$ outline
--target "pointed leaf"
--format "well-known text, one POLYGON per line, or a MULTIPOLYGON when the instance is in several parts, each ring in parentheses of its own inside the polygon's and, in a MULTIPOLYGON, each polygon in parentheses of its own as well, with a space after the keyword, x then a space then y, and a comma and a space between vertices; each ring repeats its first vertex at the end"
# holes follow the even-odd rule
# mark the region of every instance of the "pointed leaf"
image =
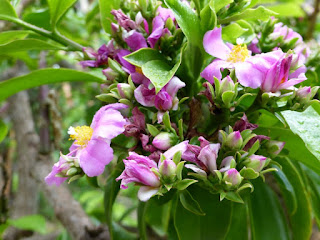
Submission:
POLYGON ((47 0, 50 9, 51 25, 54 27, 60 19, 67 11, 69 8, 73 6, 73 4, 78 0, 62 0, 64 1, 58 0, 47 0))
POLYGON ((0 20, 8 20, 10 21, 12 19, 18 18, 18 17, 12 5, 11 5, 9 0, 0 0, 0 20))
POLYGON ((185 190, 181 192, 180 192, 179 196, 181 204, 182 204, 184 208, 193 213, 201 216, 205 215, 200 207, 199 203, 195 200, 189 192, 190 191, 185 190))
POLYGON ((136 66, 141 67, 146 63, 153 60, 160 60, 164 62, 166 62, 166 58, 158 51, 154 49, 150 48, 142 48, 137 51, 125 56, 124 59, 132 64, 136 66))
POLYGON ((111 33, 111 25, 112 19, 114 19, 113 15, 111 14, 111 10, 120 8, 120 2, 122 1, 116 0, 99 0, 100 14, 101 24, 106 33, 111 33))
POLYGON ((8 97, 20 91, 43 85, 54 83, 68 82, 68 81, 72 82, 74 81, 95 82, 102 83, 105 81, 93 75, 87 73, 69 69, 60 69, 43 69, 34 71, 29 74, 17 77, 4 81, 0 82, 0 101, 4 100, 8 97))

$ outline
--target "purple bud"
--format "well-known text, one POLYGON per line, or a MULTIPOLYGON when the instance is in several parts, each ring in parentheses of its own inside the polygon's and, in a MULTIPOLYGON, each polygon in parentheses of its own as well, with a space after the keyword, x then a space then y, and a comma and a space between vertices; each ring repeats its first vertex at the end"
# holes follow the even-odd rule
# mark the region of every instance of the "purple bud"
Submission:
POLYGON ((272 140, 270 141, 268 141, 267 145, 269 152, 272 156, 275 156, 279 154, 282 150, 285 144, 285 142, 278 141, 272 140))
POLYGON ((102 70, 102 72, 107 78, 107 80, 112 81, 115 79, 119 76, 119 74, 109 67, 106 69, 102 70))
POLYGON ((133 91, 132 87, 128 84, 124 83, 118 83, 117 86, 118 92, 121 97, 127 99, 131 99, 133 96, 133 91))
POLYGON ((159 168, 159 171, 165 181, 168 181, 173 182, 176 175, 176 164, 171 160, 164 160, 161 164, 159 168))
POLYGON ((111 23, 111 31, 114 36, 119 30, 119 25, 115 24, 116 23, 111 23))
POLYGON ((119 24, 122 27, 128 31, 135 29, 138 27, 137 24, 126 15, 121 11, 123 10, 113 10, 112 9, 111 14, 114 15, 115 19, 119 24))
POLYGON ((168 150, 171 146, 175 145, 176 141, 176 136, 174 134, 165 132, 161 132, 153 139, 152 144, 157 148, 161 150, 168 150))
POLYGON ((250 155, 243 163, 247 168, 251 168, 257 172, 259 172, 265 167, 267 158, 263 156, 259 155, 250 155))
POLYGON ((311 93, 311 87, 308 86, 308 87, 299 88, 296 92, 297 97, 303 99, 310 99, 311 93))
POLYGON ((234 168, 230 169, 224 173, 223 181, 230 183, 231 185, 235 187, 240 185, 241 182, 243 178, 238 171, 234 168))
POLYGON ((237 150, 240 149, 243 143, 243 141, 242 137, 240 133, 240 131, 235 131, 231 133, 227 136, 225 144, 227 144, 225 145, 231 149, 237 150))
POLYGON ((171 109, 172 107, 172 98, 169 94, 169 93, 164 90, 162 90, 156 95, 155 100, 155 106, 158 110, 162 111, 166 111, 171 109))

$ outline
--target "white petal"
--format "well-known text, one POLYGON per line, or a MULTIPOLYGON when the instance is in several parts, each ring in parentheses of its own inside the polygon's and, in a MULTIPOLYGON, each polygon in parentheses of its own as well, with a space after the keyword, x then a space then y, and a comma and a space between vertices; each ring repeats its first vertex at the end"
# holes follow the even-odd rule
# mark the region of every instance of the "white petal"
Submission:
POLYGON ((68 132, 66 132, 70 135, 77 135, 77 134, 74 127, 70 126, 68 129, 68 132))
POLYGON ((185 164, 185 167, 189 169, 190 169, 198 174, 205 176, 207 176, 207 173, 199 167, 193 164, 185 164))
POLYGON ((147 201, 159 191, 159 188, 155 188, 147 186, 144 186, 140 187, 140 188, 138 192, 138 197, 141 201, 145 202, 147 201))

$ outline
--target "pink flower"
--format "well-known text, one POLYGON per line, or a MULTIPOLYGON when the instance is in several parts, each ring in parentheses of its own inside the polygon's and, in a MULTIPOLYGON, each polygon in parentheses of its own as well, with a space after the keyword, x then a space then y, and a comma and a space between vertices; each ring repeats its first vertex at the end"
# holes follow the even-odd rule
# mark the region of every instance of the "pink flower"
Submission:
MULTIPOLYGON (((103 173, 105 166, 111 162, 113 158, 113 150, 110 145, 112 139, 124 132, 126 121, 118 110, 126 108, 129 106, 118 103, 107 105, 99 109, 93 118, 91 126, 83 126, 74 128, 70 127, 68 131, 71 139, 75 140, 70 149, 70 153, 66 156, 75 158, 83 172, 90 177, 97 176, 103 173)), ((61 166, 65 162, 60 157, 59 163, 54 166, 52 171, 48 176, 50 180, 54 173, 54 175, 62 171, 61 166)))

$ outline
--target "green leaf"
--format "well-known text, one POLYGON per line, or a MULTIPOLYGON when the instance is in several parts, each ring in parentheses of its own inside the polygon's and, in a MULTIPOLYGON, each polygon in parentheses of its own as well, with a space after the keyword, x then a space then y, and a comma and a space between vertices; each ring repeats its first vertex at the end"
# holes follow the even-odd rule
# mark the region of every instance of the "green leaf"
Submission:
POLYGON ((103 83, 104 80, 92 75, 87 73, 69 69, 65 69, 61 68, 62 69, 43 69, 34 71, 26 75, 21 76, 17 77, 4 81, 0 82, 0 101, 4 100, 10 96, 20 91, 43 85, 54 83, 81 81, 88 82, 94 82, 103 83))
POLYGON ((22 39, 24 38, 31 33, 31 31, 23 30, 17 30, 15 31, 9 31, 1 32, 0 35, 0 45, 20 39, 22 39))
POLYGON ((62 0, 64 1, 58 0, 47 0, 50 10, 51 21, 51 25, 54 27, 61 18, 67 11, 69 8, 73 6, 73 4, 78 0, 62 0))
POLYGON ((193 213, 201 216, 205 215, 202 210, 199 204, 192 196, 189 192, 188 190, 183 190, 185 191, 180 192, 179 197, 180 201, 184 208, 193 213))
POLYGON ((254 192, 250 196, 249 211, 250 215, 251 229, 251 233, 252 239, 263 240, 286 240, 290 239, 288 235, 288 226, 287 226, 283 211, 277 198, 274 192, 264 183, 259 178, 258 181, 254 181, 254 192))
POLYGON ((306 145, 300 137, 292 132, 291 130, 282 128, 274 127, 259 127, 259 128, 255 130, 256 134, 262 135, 266 135, 274 139, 285 142, 285 144, 284 148, 288 150, 288 154, 289 158, 295 159, 303 163, 311 168, 315 171, 320 175, 320 166, 319 161, 309 150, 306 146, 306 145))
POLYGON ((124 59, 130 63, 136 66, 141 67, 146 63, 153 60, 161 60, 164 62, 166 62, 166 58, 158 51, 154 49, 150 48, 142 48, 137 51, 125 56, 124 59))
POLYGON ((142 65, 142 71, 145 76, 150 79, 150 80, 155 87, 157 93, 169 82, 176 72, 180 65, 180 61, 172 68, 166 63, 160 60, 152 60, 142 65))
POLYGON ((138 225, 139 235, 139 239, 143 240, 147 240, 146 224, 145 217, 146 211, 146 207, 148 203, 140 201, 139 200, 138 211, 138 225))
POLYGON ((234 192, 226 192, 224 196, 227 199, 234 202, 240 203, 244 203, 242 199, 238 193, 234 192))
POLYGON ((146 221, 148 224, 150 226, 158 233, 162 234, 160 235, 164 235, 167 233, 169 225, 170 217, 170 213, 172 205, 172 201, 168 201, 167 203, 163 204, 161 204, 153 198, 151 198, 148 203, 146 207, 146 211, 145 215, 146 221))
MULTIPOLYGON (((276 161, 281 164, 283 173, 284 173, 291 184, 294 190, 297 204, 297 209, 293 213, 289 214, 289 218, 291 226, 292 231, 293 239, 300 240, 309 240, 312 232, 312 226, 311 203, 302 179, 298 171, 288 158, 277 158, 276 161)), ((286 199, 287 195, 283 194, 287 204, 291 199, 286 199)))
POLYGON ((201 29, 202 33, 204 33, 215 28, 217 21, 217 19, 213 4, 214 4, 215 1, 212 0, 201 10, 200 15, 200 21, 201 29))
POLYGON ((185 209, 180 202, 178 202, 175 210, 174 221, 175 226, 179 239, 184 240, 210 240, 208 239, 220 240, 225 239, 225 235, 230 227, 231 207, 232 201, 224 201, 220 202, 217 194, 213 195, 208 191, 201 188, 197 185, 193 185, 188 188, 188 190, 192 195, 195 200, 199 203, 203 211, 207 215, 203 216, 196 215, 185 209))
POLYGON ((9 20, 9 21, 14 18, 18 18, 17 14, 16 13, 9 0, 0 0, 0 20, 9 20))
POLYGON ((310 191, 309 191, 312 203, 312 211, 315 217, 316 223, 317 221, 318 228, 320 228, 320 204, 319 206, 320 198, 320 176, 314 173, 309 169, 308 170, 308 181, 310 189, 310 191))
POLYGON ((147 124, 147 128, 149 132, 153 137, 157 136, 160 132, 156 127, 150 124, 147 124))
POLYGON ((258 177, 259 177, 259 173, 255 172, 252 168, 245 168, 244 166, 240 172, 241 176, 245 178, 246 179, 254 179, 258 177))
MULTIPOLYGON (((308 108, 303 112, 287 111, 282 112, 282 114, 289 126, 293 133, 299 135, 304 142, 307 148, 314 156, 318 158, 318 163, 316 167, 320 168, 320 152, 319 148, 320 142, 320 116, 316 110, 312 106, 308 108)), ((296 159, 299 160, 301 159, 296 159)))
POLYGON ((247 221, 247 204, 233 203, 232 204, 232 212, 230 226, 227 234, 225 238, 225 239, 229 239, 231 240, 235 239, 244 240, 248 239, 248 230, 249 232, 247 221))
POLYGON ((111 31, 111 24, 113 17, 112 13, 111 15, 111 10, 120 8, 120 2, 122 1, 116 0, 99 0, 101 25, 105 31, 105 32, 110 33, 111 31))
POLYGON ((66 48, 62 46, 56 45, 37 39, 33 39, 29 38, 31 39, 20 39, 4 44, 0 45, 0 54, 4 54, 14 52, 18 52, 32 50, 65 50, 66 48))
POLYGON ((173 11, 180 28, 181 28, 183 32, 191 44, 193 44, 201 48, 202 48, 202 36, 200 22, 198 17, 191 7, 189 6, 185 3, 179 0, 165 0, 166 5, 173 11))
POLYGON ((29 230, 34 231, 39 233, 44 234, 47 232, 46 229, 46 221, 44 217, 40 215, 27 215, 29 216, 24 216, 20 218, 16 219, 9 219, 8 222, 10 225, 15 227, 19 229, 25 230, 29 230))
POLYGON ((8 132, 8 128, 6 124, 0 119, 0 143, 3 141, 6 136, 8 132))
POLYGON ((179 190, 184 190, 190 186, 191 185, 199 181, 192 179, 182 179, 184 180, 180 181, 176 184, 173 186, 179 190))
POLYGON ((275 5, 266 7, 270 10, 274 11, 282 17, 296 17, 296 18, 300 17, 304 17, 306 14, 301 8, 299 3, 291 2, 285 2, 287 3, 282 3, 275 5))
POLYGON ((233 0, 215 0, 214 3, 215 12, 217 12, 222 8, 233 2, 233 0))
POLYGON ((226 26, 227 27, 222 28, 222 38, 226 41, 233 43, 236 43, 236 39, 239 37, 248 30, 242 27, 237 23, 232 23, 226 26))
POLYGON ((242 20, 258 20, 267 21, 271 16, 275 16, 278 15, 278 14, 262 6, 257 7, 259 8, 253 9, 248 9, 241 13, 237 14, 225 19, 223 19, 218 23, 221 24, 225 24, 233 21, 242 20))
POLYGON ((293 214, 296 212, 297 208, 297 201, 295 192, 292 185, 286 175, 277 167, 279 171, 273 173, 274 176, 279 186, 285 201, 289 214, 293 214))

